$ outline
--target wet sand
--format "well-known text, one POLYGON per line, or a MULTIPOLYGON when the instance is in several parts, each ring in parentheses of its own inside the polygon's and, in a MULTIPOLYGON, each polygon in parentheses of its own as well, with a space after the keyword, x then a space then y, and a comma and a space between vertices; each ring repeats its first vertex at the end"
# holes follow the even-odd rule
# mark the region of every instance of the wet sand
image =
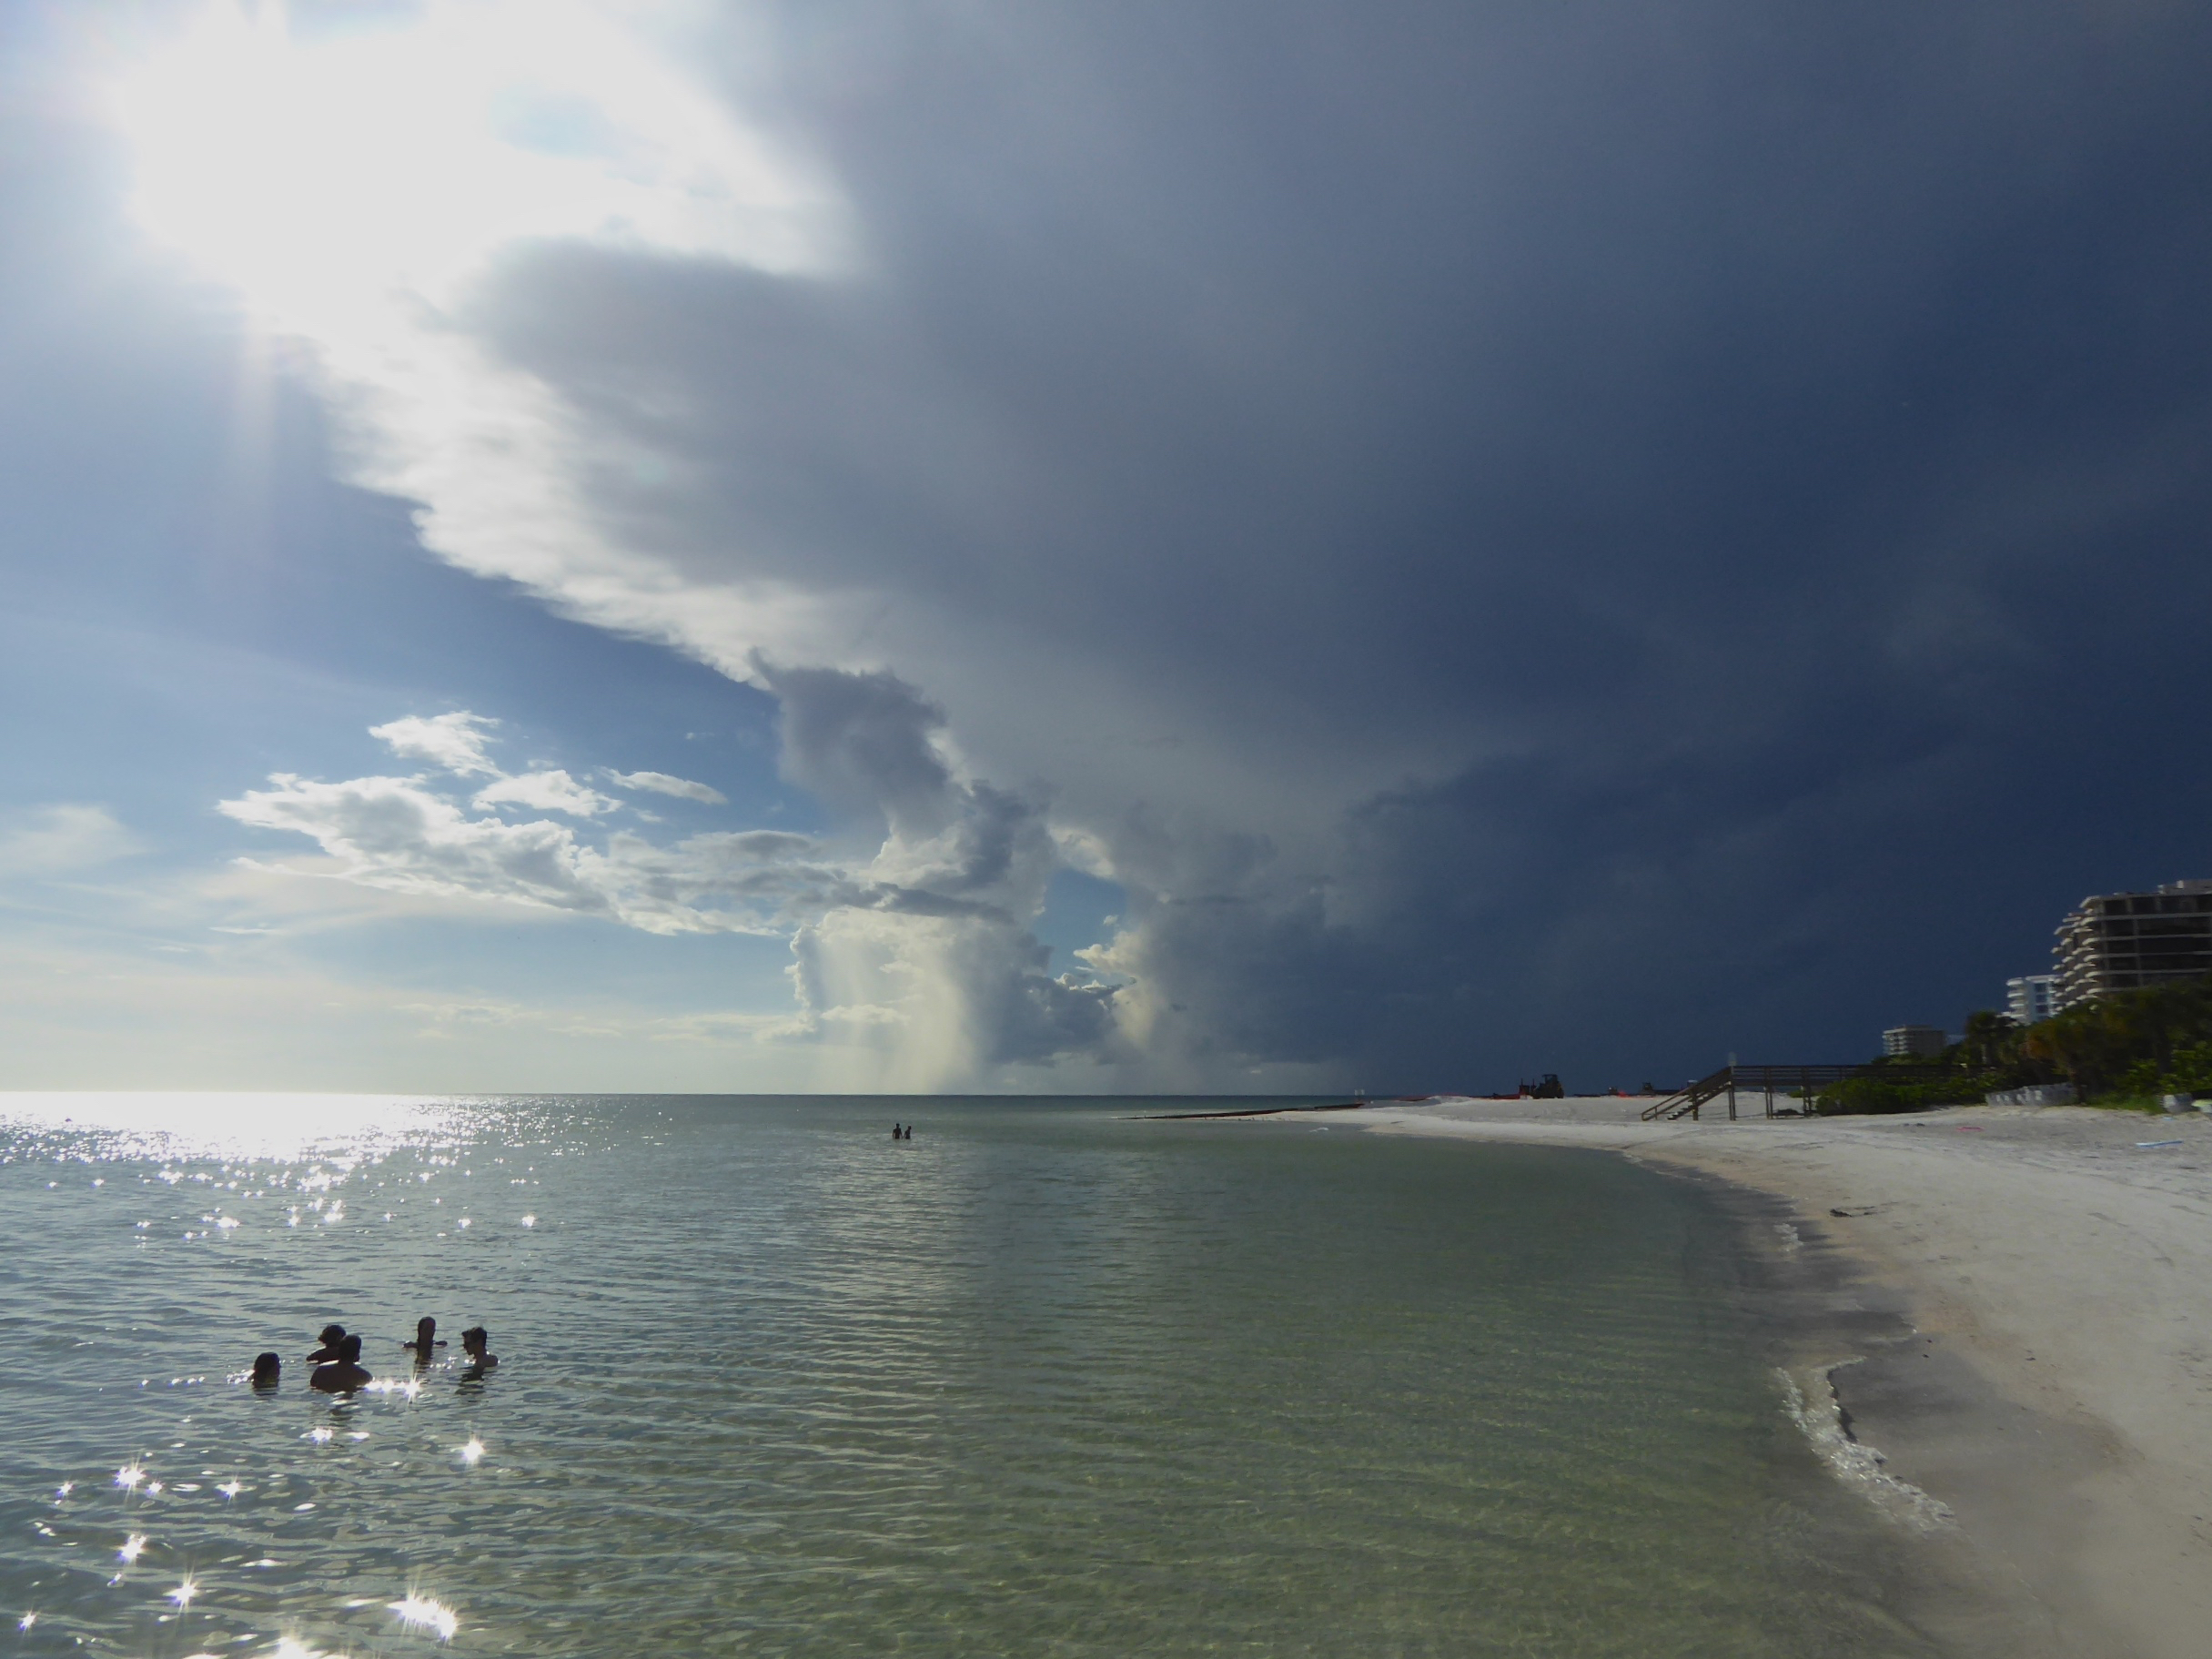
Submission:
POLYGON ((1926 1493, 1952 1512, 1988 1590, 2033 1611, 2040 1634, 1961 1641, 1969 1649, 2188 1659, 2212 1652, 2212 1119, 2067 1108, 1966 1108, 1897 1118, 1641 1123, 1643 1100, 1390 1102, 1328 1121, 1373 1132, 1521 1141, 1618 1151, 1661 1169, 1737 1184, 1781 1201, 1763 1223, 1778 1249, 1834 1264, 1832 1331, 1853 1331, 1850 1352, 1813 1353, 1793 1371, 1812 1397, 1833 1362, 1833 1388, 1853 1445, 1880 1450, 1879 1477, 1926 1493))

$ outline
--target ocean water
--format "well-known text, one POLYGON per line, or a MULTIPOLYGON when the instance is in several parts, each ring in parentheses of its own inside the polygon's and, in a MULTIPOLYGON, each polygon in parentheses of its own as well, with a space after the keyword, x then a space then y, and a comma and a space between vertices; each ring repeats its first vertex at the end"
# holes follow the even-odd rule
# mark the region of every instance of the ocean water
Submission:
POLYGON ((1732 1224, 1701 1190, 1599 1154, 1379 1138, 1310 1118, 1223 1123, 1134 1121, 1159 1103, 983 1100, 15 1098, 0 1128, 0 1654, 1059 1654, 1839 1655, 1933 1652, 1891 1604, 1894 1541, 1820 1470, 1788 1424, 1734 1280, 1732 1224), (311 1394, 301 1358, 330 1320, 362 1334, 379 1387, 344 1401, 311 1394), (419 1374, 399 1345, 425 1312, 456 1345, 419 1374), (449 1355, 480 1322, 503 1363, 473 1379, 449 1355), (281 1387, 258 1395, 241 1378, 260 1349, 287 1356, 281 1387))

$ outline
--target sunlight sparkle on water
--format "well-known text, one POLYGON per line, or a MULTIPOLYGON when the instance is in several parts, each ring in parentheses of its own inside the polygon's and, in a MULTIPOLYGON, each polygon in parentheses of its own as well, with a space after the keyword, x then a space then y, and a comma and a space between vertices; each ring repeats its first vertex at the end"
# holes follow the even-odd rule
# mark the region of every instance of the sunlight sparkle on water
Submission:
POLYGON ((118 1557, 126 1563, 134 1563, 138 1557, 148 1541, 146 1535, 134 1533, 129 1535, 118 1551, 118 1557))
POLYGON ((39 1614, 35 1611, 25 1613, 18 1622, 18 1630, 27 1632, 36 1624, 39 1614))
POLYGON ((436 1630, 441 1640, 450 1640, 458 1627, 458 1619, 452 1610, 432 1599, 411 1593, 404 1601, 389 1603, 390 1608, 403 1624, 436 1630))
POLYGON ((480 1439, 472 1435, 465 1444, 457 1450, 457 1455, 465 1465, 474 1466, 485 1455, 486 1448, 480 1439))
POLYGON ((225 1496, 227 1500, 235 1499, 244 1489, 242 1483, 234 1479, 217 1485, 215 1489, 225 1496))
MULTIPOLYGON (((437 1097, 167 1091, 45 1092, 0 1090, 0 1125, 100 1137, 102 1158, 141 1158, 155 1161, 230 1155, 302 1162, 336 1139, 349 1143, 346 1159, 327 1159, 343 1166, 338 1176, 312 1177, 300 1184, 327 1190, 362 1153, 419 1140, 449 1127, 460 1106, 449 1098, 437 1097)), ((174 1189, 188 1181, 209 1179, 166 1163, 151 1176, 174 1189)))
POLYGON ((118 1468, 113 1480, 116 1485, 127 1491, 135 1491, 144 1480, 144 1470, 139 1464, 134 1463, 118 1468))
POLYGON ((181 1609, 187 1608, 199 1593, 196 1580, 187 1577, 167 1594, 167 1598, 175 1603, 181 1609))

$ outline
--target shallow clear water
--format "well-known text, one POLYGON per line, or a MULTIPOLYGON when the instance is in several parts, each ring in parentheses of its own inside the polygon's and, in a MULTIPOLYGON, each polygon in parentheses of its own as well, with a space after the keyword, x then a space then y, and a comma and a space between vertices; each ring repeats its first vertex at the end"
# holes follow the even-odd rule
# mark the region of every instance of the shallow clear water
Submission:
POLYGON ((1871 1654, 1926 1651, 1881 1608, 1885 1542, 1793 1442, 1728 1282, 1729 1226, 1696 1189, 1597 1154, 1377 1138, 1303 1119, 1210 1124, 1131 1121, 1128 1102, 711 1100, 29 1102, 18 1098, 0 1145, 0 1652, 154 1654, 435 1652, 442 1610, 454 1654, 1871 1654), (413 1380, 399 1343, 427 1311, 449 1339, 481 1321, 504 1362, 477 1381, 443 1358, 419 1383, 337 1403, 308 1392, 301 1358, 326 1320, 362 1332, 380 1382, 413 1380), (273 1398, 235 1380, 264 1348, 288 1359, 273 1398), (888 1123, 912 1116, 918 1138, 894 1146, 888 1123))

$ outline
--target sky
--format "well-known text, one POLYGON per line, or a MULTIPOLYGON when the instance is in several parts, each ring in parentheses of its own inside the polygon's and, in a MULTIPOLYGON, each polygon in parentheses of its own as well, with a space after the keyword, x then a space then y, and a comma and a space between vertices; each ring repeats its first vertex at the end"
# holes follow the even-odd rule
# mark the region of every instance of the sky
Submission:
POLYGON ((0 1087, 435 1091, 1490 1091, 1551 1070, 1578 1090, 1680 1081, 1724 1061, 1861 1058, 1894 1023, 1959 1024, 2049 959, 2051 928, 2081 895, 2211 875, 2212 12, 2164 0, 1888 3, 991 5, 917 0, 295 0, 292 5, 12 0, 0 29, 0 1087))

